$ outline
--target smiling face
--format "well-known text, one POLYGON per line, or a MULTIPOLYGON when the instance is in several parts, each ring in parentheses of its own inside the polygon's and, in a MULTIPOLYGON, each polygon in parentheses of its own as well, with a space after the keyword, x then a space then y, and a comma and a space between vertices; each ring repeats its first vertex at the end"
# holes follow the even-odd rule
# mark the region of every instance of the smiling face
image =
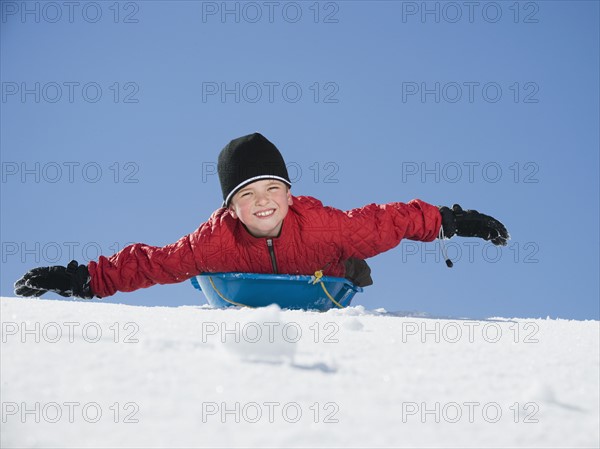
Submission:
POLYGON ((232 198, 228 210, 232 217, 240 220, 254 237, 278 237, 284 219, 288 212, 289 207, 293 203, 291 194, 286 184, 277 180, 268 179, 254 182, 240 189, 232 198))

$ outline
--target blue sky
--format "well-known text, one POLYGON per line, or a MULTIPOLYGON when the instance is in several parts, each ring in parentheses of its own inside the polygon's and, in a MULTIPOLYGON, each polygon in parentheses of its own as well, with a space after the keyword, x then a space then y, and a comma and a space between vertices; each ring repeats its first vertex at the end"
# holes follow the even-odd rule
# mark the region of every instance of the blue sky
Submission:
MULTIPOLYGON (((1 295, 12 296, 12 283, 31 267, 69 263, 71 256, 82 262, 115 252, 131 241, 163 246, 196 229, 220 204, 220 187, 214 171, 219 150, 231 139, 258 130, 279 146, 288 164, 295 195, 312 195, 339 209, 418 198, 437 205, 460 205, 493 215, 505 223, 513 238, 501 252, 482 241, 456 238, 447 243, 456 267, 446 269, 436 243, 407 242, 370 260, 375 282, 352 303, 395 311, 423 311, 433 315, 478 318, 494 316, 599 319, 599 3, 594 1, 486 2, 399 2, 388 1, 270 2, 137 1, 133 2, 2 2, 1 49, 1 295)), ((115 295, 105 301, 145 305, 203 304, 204 300, 188 282, 115 295)))

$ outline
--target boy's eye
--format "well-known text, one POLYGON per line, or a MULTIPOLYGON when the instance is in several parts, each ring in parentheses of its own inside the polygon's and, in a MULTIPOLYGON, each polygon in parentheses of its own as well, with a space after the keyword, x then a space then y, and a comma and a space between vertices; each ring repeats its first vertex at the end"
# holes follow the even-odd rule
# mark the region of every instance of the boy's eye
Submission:
POLYGON ((250 195, 252 193, 248 191, 247 192, 243 192, 241 195, 241 197, 246 197, 250 195))
POLYGON ((269 190, 278 189, 279 189, 279 186, 275 186, 277 185, 269 187, 269 190))

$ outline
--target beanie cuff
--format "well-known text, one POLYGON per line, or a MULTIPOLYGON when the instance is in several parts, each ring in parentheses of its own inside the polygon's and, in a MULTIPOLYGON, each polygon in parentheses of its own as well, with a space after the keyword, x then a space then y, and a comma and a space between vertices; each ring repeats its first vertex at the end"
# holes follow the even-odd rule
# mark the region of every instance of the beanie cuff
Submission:
POLYGON ((282 177, 274 175, 258 175, 260 176, 255 176, 244 181, 239 184, 233 189, 231 191, 225 199, 222 207, 227 207, 232 197, 241 189, 245 186, 256 181, 266 179, 273 179, 281 181, 287 185, 291 188, 291 184, 290 181, 282 177))

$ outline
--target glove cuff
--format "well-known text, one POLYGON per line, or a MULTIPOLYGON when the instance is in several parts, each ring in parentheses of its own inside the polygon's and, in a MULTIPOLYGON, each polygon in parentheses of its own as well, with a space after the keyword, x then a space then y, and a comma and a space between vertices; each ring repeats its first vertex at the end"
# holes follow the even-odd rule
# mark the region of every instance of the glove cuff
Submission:
POLYGON ((71 278, 72 296, 84 299, 91 299, 95 296, 91 289, 91 277, 86 265, 79 265, 77 261, 73 260, 68 264, 66 272, 71 278))
POLYGON ((450 238, 456 235, 457 230, 456 219, 454 212, 449 208, 445 206, 438 206, 441 215, 442 221, 442 226, 443 232, 446 238, 450 238))

